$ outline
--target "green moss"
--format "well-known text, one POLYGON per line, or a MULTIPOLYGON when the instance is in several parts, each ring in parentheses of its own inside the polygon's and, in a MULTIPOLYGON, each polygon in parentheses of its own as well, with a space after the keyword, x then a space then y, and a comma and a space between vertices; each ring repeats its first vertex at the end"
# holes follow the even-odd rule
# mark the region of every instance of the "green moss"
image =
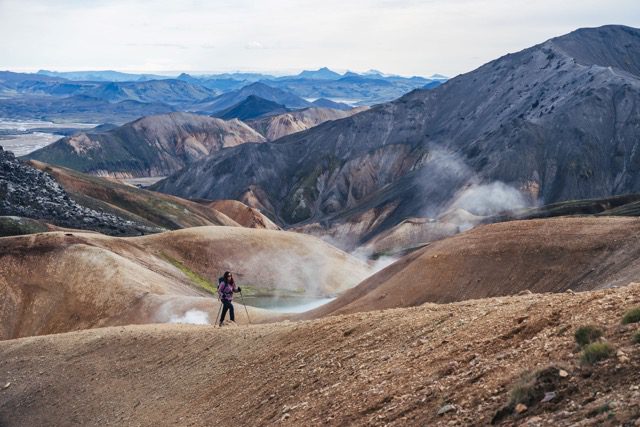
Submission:
POLYGON ((577 343, 581 348, 599 339, 603 335, 603 331, 595 325, 585 325, 587 326, 582 326, 577 329, 574 336, 577 343))
POLYGON ((622 320, 622 323, 625 324, 637 323, 640 322, 640 307, 636 307, 626 312, 622 320))
POLYGON ((215 295, 217 294, 217 288, 216 284, 211 282, 204 277, 200 275, 196 272, 192 270, 184 264, 178 260, 167 255, 163 253, 162 256, 169 262, 184 273, 195 285, 215 295))
POLYGON ((38 233, 43 232, 47 232, 48 230, 47 226, 43 223, 33 219, 17 217, 0 216, 0 237, 22 235, 38 233))
POLYGON ((615 351, 613 347, 609 344, 605 342, 596 342, 588 345, 584 348, 582 356, 582 362, 589 364, 593 364, 605 359, 611 357, 615 351))

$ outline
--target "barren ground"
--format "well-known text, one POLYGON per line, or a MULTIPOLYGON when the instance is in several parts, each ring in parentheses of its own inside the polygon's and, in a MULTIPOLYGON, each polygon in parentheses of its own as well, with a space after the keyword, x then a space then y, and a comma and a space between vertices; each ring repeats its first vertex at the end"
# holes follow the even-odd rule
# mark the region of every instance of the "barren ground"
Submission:
POLYGON ((616 289, 579 293, 528 295, 353 314, 310 321, 221 328, 165 325, 118 327, 4 341, 0 345, 0 424, 13 426, 54 425, 344 425, 486 425, 509 403, 509 394, 521 376, 546 369, 534 383, 538 391, 557 393, 551 401, 542 404, 537 397, 520 416, 508 409, 500 422, 505 425, 637 425, 640 414, 640 347, 630 340, 638 325, 621 326, 623 312, 640 304, 640 284, 616 289), (603 328, 605 339, 617 349, 618 355, 592 366, 582 364, 573 336, 576 327, 593 323, 603 328), (440 416, 437 412, 449 403, 455 408, 440 416), (558 369, 569 373, 564 379, 558 369))

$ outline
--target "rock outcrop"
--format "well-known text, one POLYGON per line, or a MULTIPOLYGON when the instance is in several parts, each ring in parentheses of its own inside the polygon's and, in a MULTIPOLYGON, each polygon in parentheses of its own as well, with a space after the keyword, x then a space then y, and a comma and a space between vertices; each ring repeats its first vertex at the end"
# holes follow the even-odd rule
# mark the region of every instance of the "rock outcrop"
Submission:
POLYGON ((13 153, 4 151, 0 146, 0 216, 16 216, 42 220, 62 227, 77 228, 99 231, 107 234, 124 235, 137 235, 160 230, 142 223, 122 218, 116 215, 99 210, 95 210, 81 205, 71 199, 66 191, 48 174, 26 164, 15 158, 13 153))

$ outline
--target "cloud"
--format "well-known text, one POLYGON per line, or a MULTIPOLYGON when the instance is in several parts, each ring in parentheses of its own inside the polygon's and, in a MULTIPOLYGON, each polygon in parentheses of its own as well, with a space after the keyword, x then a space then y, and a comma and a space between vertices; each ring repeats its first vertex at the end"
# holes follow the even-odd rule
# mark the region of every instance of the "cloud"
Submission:
POLYGON ((636 0, 611 0, 605 4, 600 0, 570 0, 560 3, 550 0, 473 0, 327 0, 320 2, 309 0, 234 1, 224 0, 174 2, 167 0, 90 0, 0 0, 0 69, 136 69, 145 64, 164 63, 167 70, 179 70, 181 64, 191 64, 195 70, 253 70, 306 69, 327 66, 334 69, 379 69, 385 72, 406 75, 457 74, 469 71, 487 61, 581 27, 616 23, 638 26, 640 13, 636 0), (286 51, 293 43, 296 47, 296 54, 286 51))
POLYGON ((253 42, 250 42, 245 45, 245 49, 250 50, 257 50, 268 49, 268 47, 267 47, 260 42, 256 41, 251 41, 253 42))

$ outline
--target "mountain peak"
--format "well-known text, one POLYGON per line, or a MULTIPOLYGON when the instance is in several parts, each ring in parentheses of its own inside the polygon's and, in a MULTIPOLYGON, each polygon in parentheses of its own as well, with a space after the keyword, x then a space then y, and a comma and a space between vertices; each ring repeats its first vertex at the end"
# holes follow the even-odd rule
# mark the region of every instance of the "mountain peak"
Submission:
POLYGON ((551 39, 546 43, 558 48, 564 53, 580 64, 615 68, 640 77, 640 29, 621 25, 606 25, 601 27, 589 28, 581 28, 562 36, 551 39))
POLYGON ((331 70, 327 67, 322 67, 315 71, 311 70, 304 70, 295 77, 299 78, 318 79, 330 80, 337 79, 341 77, 341 75, 331 70))

